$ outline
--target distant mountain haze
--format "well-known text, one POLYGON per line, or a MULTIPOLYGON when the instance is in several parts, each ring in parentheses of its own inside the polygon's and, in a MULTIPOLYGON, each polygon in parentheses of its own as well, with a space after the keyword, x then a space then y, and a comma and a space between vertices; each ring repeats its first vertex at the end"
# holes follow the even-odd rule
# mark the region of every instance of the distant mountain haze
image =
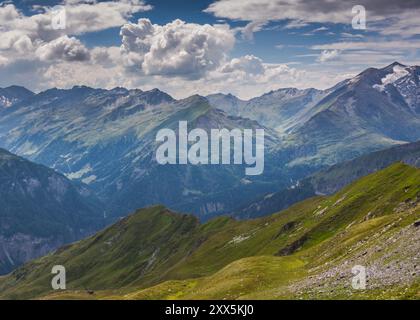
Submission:
POLYGON ((147 91, 118 88, 108 90, 77 86, 67 90, 52 89, 30 96, 26 94, 7 107, 0 109, 0 146, 32 161, 43 164, 65 174, 67 178, 87 184, 108 205, 106 215, 111 221, 141 207, 158 203, 164 204, 170 208, 196 214, 203 220, 222 214, 230 214, 247 205, 249 201, 291 186, 308 175, 332 165, 372 152, 420 140, 419 67, 394 63, 382 69, 369 68, 354 78, 346 80, 327 90, 286 88, 274 91, 247 101, 240 100, 231 95, 216 94, 204 97, 196 95, 179 101, 157 89, 147 91), (160 166, 155 161, 156 133, 161 128, 175 129, 181 120, 189 122, 191 128, 224 128, 264 128, 266 133, 265 154, 265 170, 261 176, 247 177, 242 166, 192 166, 160 166))
POLYGON ((367 154, 349 161, 343 162, 332 166, 315 173, 299 181, 294 185, 285 189, 278 190, 277 192, 267 194, 258 199, 251 199, 249 204, 238 210, 233 214, 236 218, 245 219, 253 218, 266 215, 286 208, 302 200, 318 195, 323 195, 332 194, 356 180, 367 175, 383 169, 397 162, 402 162, 414 167, 420 168, 420 141, 418 142, 405 144, 379 151, 367 154))

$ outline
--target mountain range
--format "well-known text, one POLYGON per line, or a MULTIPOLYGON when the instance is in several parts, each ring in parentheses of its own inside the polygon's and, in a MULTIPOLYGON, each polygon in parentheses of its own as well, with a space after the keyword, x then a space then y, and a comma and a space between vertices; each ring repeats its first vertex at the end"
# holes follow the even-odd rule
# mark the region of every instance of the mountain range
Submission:
POLYGON ((316 104, 332 90, 323 91, 311 88, 302 90, 294 88, 283 88, 278 90, 267 93, 259 97, 256 97, 247 101, 242 100, 230 94, 213 94, 206 97, 211 105, 224 111, 229 114, 253 119, 266 126, 274 129, 280 132, 284 132, 302 122, 309 119, 311 111, 316 104))
MULTIPOLYGON (((55 169, 72 180, 87 184, 101 200, 107 202, 106 216, 112 221, 138 208, 160 202, 172 209, 195 214, 205 221, 214 216, 238 211, 249 203, 250 197, 255 199, 291 186, 308 175, 335 164, 352 159, 367 153, 414 141, 420 140, 419 93, 419 67, 394 63, 382 69, 370 68, 351 79, 342 82, 327 90, 306 89, 302 90, 291 88, 274 91, 247 101, 243 101, 230 95, 193 96, 179 101, 157 89, 146 91, 135 89, 116 88, 109 90, 78 86, 71 89, 52 89, 36 94, 28 93, 26 89, 13 87, 13 92, 23 92, 20 97, 2 99, 9 102, 0 110, 0 146, 20 156, 55 169), (266 133, 265 172, 260 176, 245 176, 243 166, 159 166, 154 157, 157 144, 154 137, 160 128, 176 129, 179 120, 187 120, 191 128, 264 128, 266 133)), ((11 91, 6 88, 0 92, 11 91)))
POLYGON ((214 105, 233 115, 244 115, 268 124, 279 132, 283 138, 280 147, 284 153, 292 153, 288 166, 309 167, 331 165, 348 160, 369 152, 387 148, 397 144, 418 141, 420 132, 419 107, 420 86, 419 86, 420 66, 407 66, 395 62, 382 69, 370 68, 351 79, 346 80, 325 91, 313 90, 281 89, 245 102, 230 95, 211 95, 208 100, 214 105))
MULTIPOLYGON (((229 191, 240 187, 244 193, 254 194, 258 188, 262 192, 269 191, 267 179, 255 178, 255 183, 250 185, 244 178, 244 166, 161 166, 156 162, 155 155, 157 144, 155 140, 157 131, 162 128, 176 129, 180 120, 188 121, 190 127, 199 127, 208 131, 213 128, 259 128, 258 124, 251 120, 230 116, 215 108, 211 108, 205 98, 196 96, 177 101, 159 90, 143 91, 118 88, 111 90, 94 89, 85 87, 76 87, 69 90, 54 89, 45 91, 0 112, 0 127, 1 145, 13 152, 28 158, 32 161, 43 164, 65 174, 68 178, 87 184, 108 204, 107 215, 110 219, 124 215, 137 208, 156 203, 162 203, 175 208, 186 208, 203 216, 209 213, 226 210, 225 206, 236 196, 236 201, 240 200, 236 193, 229 191)), ((267 128, 265 141, 267 150, 275 146, 277 137, 273 131, 267 128)), ((272 186, 277 181, 273 176, 272 186)), ((271 172, 280 170, 272 167, 271 172)))

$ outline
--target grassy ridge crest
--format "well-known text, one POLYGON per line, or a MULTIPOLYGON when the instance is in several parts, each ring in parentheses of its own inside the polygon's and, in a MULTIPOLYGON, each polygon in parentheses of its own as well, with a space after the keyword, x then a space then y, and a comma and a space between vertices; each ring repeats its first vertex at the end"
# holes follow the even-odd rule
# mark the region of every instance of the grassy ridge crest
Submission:
POLYGON ((202 225, 193 216, 174 213, 160 205, 143 209, 89 238, 63 248, 52 254, 31 262, 0 280, 0 298, 98 299, 214 299, 353 298, 419 298, 419 279, 415 263, 420 251, 419 228, 415 226, 420 217, 419 201, 420 191, 420 170, 401 163, 397 163, 385 169, 360 179, 333 195, 310 198, 276 214, 258 219, 241 221, 221 216, 202 225), (67 268, 68 290, 64 292, 52 292, 50 286, 52 265, 63 264, 67 268), (358 264, 367 267, 370 290, 354 291, 351 287, 351 267, 358 264))

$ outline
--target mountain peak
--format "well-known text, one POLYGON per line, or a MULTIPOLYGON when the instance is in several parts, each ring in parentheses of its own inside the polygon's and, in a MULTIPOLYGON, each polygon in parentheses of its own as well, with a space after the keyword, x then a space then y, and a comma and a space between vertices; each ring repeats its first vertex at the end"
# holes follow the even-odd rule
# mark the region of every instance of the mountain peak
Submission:
POLYGON ((289 87, 287 88, 281 88, 267 92, 261 96, 266 96, 278 93, 285 94, 293 94, 297 92, 299 90, 296 88, 289 87))
POLYGON ((155 88, 148 91, 142 91, 137 89, 135 89, 139 91, 133 91, 137 94, 147 100, 149 104, 156 105, 163 103, 166 103, 175 101, 175 99, 171 96, 165 92, 162 91, 156 88, 155 88))
POLYGON ((395 61, 393 63, 386 67, 386 68, 398 66, 403 67, 407 67, 406 65, 399 63, 401 62, 395 61))
POLYGON ((396 68, 400 69, 404 69, 408 67, 408 66, 402 64, 396 61, 391 64, 379 70, 389 73, 391 73, 395 72, 396 68))
POLYGON ((0 89, 12 91, 16 91, 25 92, 33 95, 34 93, 30 90, 22 86, 14 85, 10 85, 12 86, 9 86, 5 88, 0 88, 0 89))
POLYGON ((206 96, 207 99, 225 99, 231 101, 244 101, 239 98, 231 93, 226 93, 228 94, 222 93, 214 93, 206 96))
POLYGON ((208 100, 204 97, 198 94, 195 94, 182 100, 180 100, 186 102, 191 103, 208 103, 208 100))
POLYGON ((157 88, 154 88, 150 90, 147 92, 154 93, 164 93, 164 92, 157 88))
POLYGON ((227 93, 226 95, 225 93, 225 97, 232 100, 239 100, 244 101, 240 99, 236 96, 231 93, 227 93))
POLYGON ((81 85, 80 85, 76 85, 71 88, 73 89, 94 89, 90 87, 89 86, 81 85))
POLYGON ((407 70, 409 67, 400 63, 396 61, 383 68, 375 68, 371 67, 366 69, 356 76, 354 78, 350 79, 350 83, 354 85, 362 83, 370 85, 370 86, 375 85, 382 85, 384 81, 389 81, 394 79, 395 80, 408 73, 410 73, 407 70), (396 75, 390 75, 394 73, 396 75))
POLYGON ((4 88, 0 88, 0 108, 1 106, 5 107, 9 107, 28 98, 32 97, 35 93, 29 90, 24 87, 15 85, 14 85, 4 88))
POLYGON ((78 85, 74 86, 70 89, 66 91, 74 91, 84 93, 88 93, 96 91, 104 91, 104 89, 98 89, 83 85, 78 85))
POLYGON ((123 94, 128 92, 132 90, 129 90, 123 87, 115 87, 111 89, 110 88, 109 92, 116 93, 116 94, 121 93, 123 94))

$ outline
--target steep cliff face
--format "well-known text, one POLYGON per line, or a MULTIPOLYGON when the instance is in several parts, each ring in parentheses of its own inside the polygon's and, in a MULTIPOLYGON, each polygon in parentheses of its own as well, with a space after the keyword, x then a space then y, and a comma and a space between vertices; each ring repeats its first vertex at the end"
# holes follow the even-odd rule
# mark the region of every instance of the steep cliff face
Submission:
POLYGON ((103 225, 102 206, 93 196, 84 185, 75 186, 65 177, 48 168, 33 163, 0 149, 0 274, 6 273, 27 261, 45 254, 63 244, 77 240, 97 230, 103 225))
POLYGON ((0 274, 5 273, 21 265, 22 263, 38 257, 44 256, 58 247, 63 244, 63 240, 54 237, 48 238, 43 238, 21 233, 17 233, 10 237, 0 236, 0 262, 1 260, 0 274))

